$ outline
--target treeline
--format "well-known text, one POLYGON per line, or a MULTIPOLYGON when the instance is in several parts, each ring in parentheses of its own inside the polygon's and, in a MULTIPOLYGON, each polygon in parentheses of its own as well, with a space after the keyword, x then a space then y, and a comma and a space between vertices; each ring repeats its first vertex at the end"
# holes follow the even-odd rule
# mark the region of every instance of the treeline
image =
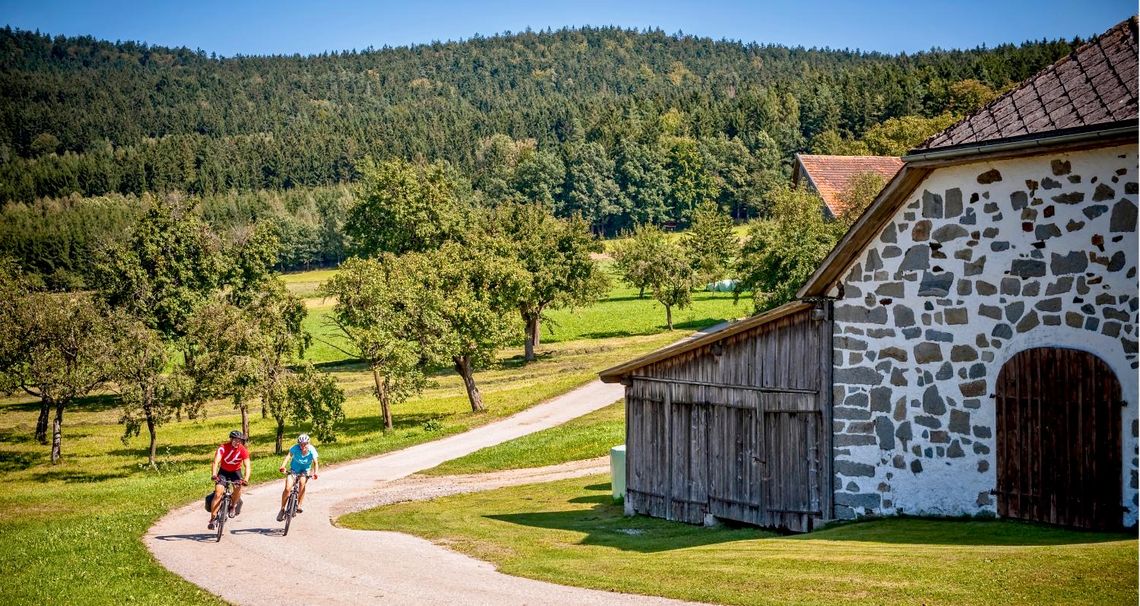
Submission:
MULTIPOLYGON (((101 251, 121 241, 141 216, 156 205, 174 203, 186 197, 178 194, 156 195, 145 193, 140 196, 115 194, 86 198, 75 196, 59 199, 43 199, 30 204, 11 203, 0 208, 0 256, 17 260, 28 277, 49 290, 77 290, 91 287, 97 259, 101 251)), ((215 232, 232 239, 259 222, 273 224, 279 244, 273 266, 277 271, 298 270, 339 264, 347 255, 342 226, 353 196, 350 186, 277 191, 237 192, 186 199, 186 206, 215 232)))
POLYGON ((959 84, 968 80, 991 92, 1023 79, 1069 52, 1077 41, 1045 41, 972 50, 895 55, 750 44, 611 28, 588 28, 514 34, 401 48, 302 56, 217 58, 189 50, 49 35, 5 28, 0 38, 0 200, 31 202, 35 198, 178 191, 207 197, 221 192, 327 186, 358 179, 358 163, 365 157, 442 159, 473 175, 480 161, 478 148, 470 144, 500 133, 566 160, 595 155, 595 144, 614 162, 631 152, 619 146, 632 140, 642 144, 670 136, 690 137, 718 160, 735 149, 714 149, 720 141, 736 142, 764 166, 769 154, 786 161, 795 152, 862 138, 868 129, 889 119, 910 116, 929 118, 970 109, 976 100, 959 84))

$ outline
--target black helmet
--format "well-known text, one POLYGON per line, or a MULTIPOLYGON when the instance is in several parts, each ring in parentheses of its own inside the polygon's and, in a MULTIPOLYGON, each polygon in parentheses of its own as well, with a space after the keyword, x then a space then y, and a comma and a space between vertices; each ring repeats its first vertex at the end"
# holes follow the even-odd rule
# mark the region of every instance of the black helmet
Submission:
POLYGON ((245 438, 244 434, 239 430, 232 430, 229 435, 230 439, 235 439, 244 440, 245 438))

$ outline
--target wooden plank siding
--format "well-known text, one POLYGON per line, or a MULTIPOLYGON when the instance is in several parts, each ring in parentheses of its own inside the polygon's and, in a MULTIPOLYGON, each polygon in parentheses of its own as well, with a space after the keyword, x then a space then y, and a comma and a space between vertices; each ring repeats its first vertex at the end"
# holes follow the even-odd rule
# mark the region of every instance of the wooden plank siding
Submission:
POLYGON ((795 531, 808 531, 816 521, 832 518, 831 395, 831 317, 829 301, 822 301, 814 308, 810 307, 637 369, 622 378, 626 386, 627 439, 627 508, 635 513, 700 524, 709 516, 795 531))

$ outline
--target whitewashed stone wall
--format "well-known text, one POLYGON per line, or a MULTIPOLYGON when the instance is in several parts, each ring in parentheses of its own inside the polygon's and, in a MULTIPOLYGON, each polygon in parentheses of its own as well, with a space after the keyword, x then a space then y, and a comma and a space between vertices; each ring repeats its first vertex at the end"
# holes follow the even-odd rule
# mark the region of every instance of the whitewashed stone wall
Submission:
POLYGON ((1091 352, 1107 362, 1119 378, 1127 404, 1123 409, 1123 492, 1128 526, 1137 521, 1137 188, 1137 152, 1132 146, 957 166, 934 171, 852 267, 835 295, 835 497, 837 518, 896 514, 964 515, 995 512, 995 388, 1000 367, 1017 352, 1036 347, 1067 347, 1091 352))

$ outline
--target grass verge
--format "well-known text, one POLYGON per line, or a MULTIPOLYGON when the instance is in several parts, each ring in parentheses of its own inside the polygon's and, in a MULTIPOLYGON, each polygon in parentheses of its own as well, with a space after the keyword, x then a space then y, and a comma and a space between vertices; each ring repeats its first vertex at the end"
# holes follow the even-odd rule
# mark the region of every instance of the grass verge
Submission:
POLYGON ((344 516, 338 523, 352 528, 397 531, 421 536, 494 564, 504 573, 563 584, 724 604, 796 604, 800 605, 863 604, 1135 604, 1137 600, 1137 542, 1134 536, 1077 532, 1016 522, 909 519, 890 519, 844 525, 804 535, 786 536, 749 528, 704 528, 644 517, 627 518, 611 501, 608 477, 596 476, 394 505, 344 516))
POLYGON ((422 473, 436 476, 481 473, 503 470, 553 465, 565 462, 596 458, 608 454, 611 447, 624 443, 624 402, 620 401, 613 404, 558 426, 479 450, 466 456, 448 461, 422 473))

